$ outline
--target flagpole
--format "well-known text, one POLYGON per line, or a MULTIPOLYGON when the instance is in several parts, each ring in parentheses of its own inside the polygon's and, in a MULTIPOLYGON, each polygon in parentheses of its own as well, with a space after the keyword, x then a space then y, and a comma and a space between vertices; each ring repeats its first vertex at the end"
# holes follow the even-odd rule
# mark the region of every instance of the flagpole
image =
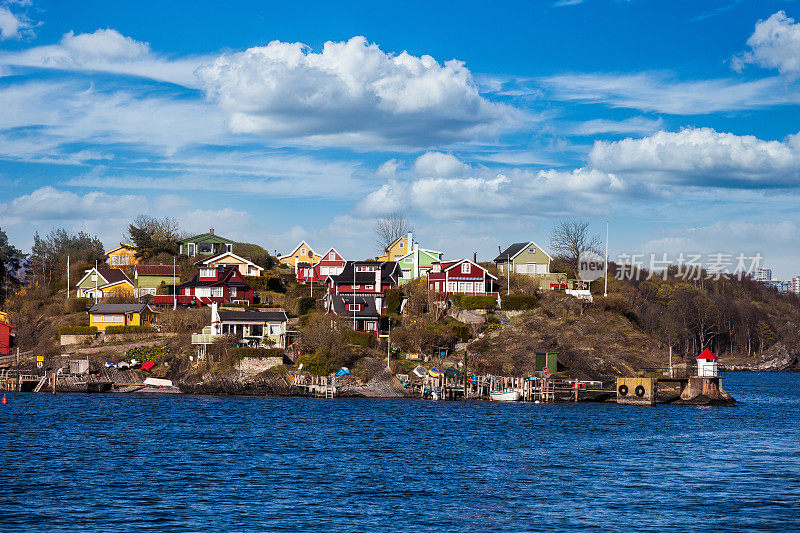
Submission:
POLYGON ((98 288, 98 278, 99 274, 98 267, 98 263, 96 259, 95 270, 95 289, 94 293, 95 299, 95 303, 99 302, 98 301, 98 296, 97 292, 98 288))
POLYGON ((175 256, 173 256, 173 299, 174 301, 173 306, 173 310, 176 310, 177 306, 177 298, 176 275, 176 263, 175 256))
POLYGON ((606 224, 607 228, 606 242, 605 251, 605 260, 604 265, 605 269, 604 280, 604 297, 608 296, 607 295, 608 275, 608 251, 609 229, 609 224, 607 220, 606 224))
POLYGON ((70 257, 68 254, 67 263, 67 299, 71 298, 70 297, 70 257))

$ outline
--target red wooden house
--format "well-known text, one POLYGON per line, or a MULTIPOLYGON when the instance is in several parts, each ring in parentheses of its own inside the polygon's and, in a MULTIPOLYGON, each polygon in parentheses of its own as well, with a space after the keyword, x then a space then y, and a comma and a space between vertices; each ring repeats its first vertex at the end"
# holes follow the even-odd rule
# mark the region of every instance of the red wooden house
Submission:
POLYGON ((14 328, 10 324, 5 313, 0 313, 0 357, 9 355, 10 349, 12 345, 13 335, 10 331, 14 328))
POLYGON ((301 262, 297 264, 296 271, 296 278, 298 283, 323 283, 327 280, 328 276, 337 275, 341 273, 345 267, 346 261, 334 248, 330 248, 315 265, 307 262, 301 262))
POLYGON ((434 262, 428 277, 429 290, 449 294, 484 295, 496 296, 499 303, 500 298, 495 285, 497 278, 489 273, 485 268, 467 259, 463 260, 434 262))
MULTIPOLYGON (((220 303, 242 303, 253 304, 254 298, 253 289, 248 285, 240 271, 236 266, 220 266, 218 267, 206 267, 200 268, 192 280, 177 286, 177 303, 181 305, 208 305, 213 302, 220 303)), ((174 300, 172 295, 157 295, 153 297, 153 304, 172 305, 174 300)))
POLYGON ((380 330, 380 318, 385 309, 385 299, 383 291, 389 288, 396 288, 401 274, 398 264, 393 261, 384 262, 364 261, 347 261, 340 273, 328 276, 326 280, 327 288, 325 306, 328 313, 340 315, 353 320, 354 330, 359 331, 369 331, 378 334, 380 330))

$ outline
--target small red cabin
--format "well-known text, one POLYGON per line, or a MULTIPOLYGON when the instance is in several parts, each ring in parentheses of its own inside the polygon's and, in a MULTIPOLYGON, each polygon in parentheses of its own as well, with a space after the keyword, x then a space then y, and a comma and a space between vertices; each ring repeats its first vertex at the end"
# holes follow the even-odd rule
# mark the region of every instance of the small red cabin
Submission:
MULTIPOLYGON (((218 267, 201 267, 192 280, 177 286, 177 303, 181 305, 208 305, 213 302, 220 303, 246 303, 252 305, 254 300, 254 290, 249 286, 236 266, 220 266, 218 267)), ((168 305, 173 304, 175 297, 171 295, 157 295, 153 297, 153 304, 168 305)))
POLYGON ((330 248, 316 264, 312 264, 304 262, 298 263, 296 269, 297 283, 323 283, 327 280, 328 276, 334 276, 340 274, 344 269, 346 261, 334 248, 330 248))
POLYGON ((0 356, 8 356, 12 345, 13 335, 11 331, 13 328, 8 321, 7 317, 4 313, 0 313, 0 356))

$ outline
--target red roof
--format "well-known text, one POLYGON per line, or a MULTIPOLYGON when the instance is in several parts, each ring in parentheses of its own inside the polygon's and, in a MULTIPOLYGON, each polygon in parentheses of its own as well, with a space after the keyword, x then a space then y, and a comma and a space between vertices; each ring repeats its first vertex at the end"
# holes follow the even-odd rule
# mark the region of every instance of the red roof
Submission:
MULTIPOLYGON (((173 276, 173 265, 144 265, 140 264, 135 267, 139 275, 150 276, 173 276)), ((174 270, 174 275, 180 276, 180 265, 175 265, 174 270)))
POLYGON ((706 348, 697 359, 716 360, 717 358, 710 350, 706 348))

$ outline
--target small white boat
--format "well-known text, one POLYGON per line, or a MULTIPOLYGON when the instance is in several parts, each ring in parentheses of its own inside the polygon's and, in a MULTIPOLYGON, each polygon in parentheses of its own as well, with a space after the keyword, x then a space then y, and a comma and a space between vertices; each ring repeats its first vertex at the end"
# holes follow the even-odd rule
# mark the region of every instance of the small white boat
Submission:
POLYGON ((520 393, 516 391, 490 391, 490 399, 494 401, 519 401, 521 397, 520 393))

